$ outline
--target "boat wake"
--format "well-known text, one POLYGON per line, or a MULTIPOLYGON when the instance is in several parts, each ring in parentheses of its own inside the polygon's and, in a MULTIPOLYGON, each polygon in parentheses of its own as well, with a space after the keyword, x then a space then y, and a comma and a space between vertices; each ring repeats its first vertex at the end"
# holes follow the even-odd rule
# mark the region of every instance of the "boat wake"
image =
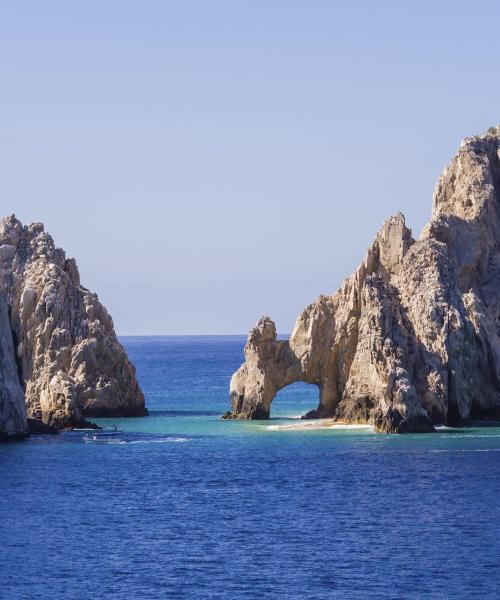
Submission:
POLYGON ((121 440, 117 443, 124 444, 145 444, 166 443, 180 443, 187 442, 192 440, 192 438, 182 437, 169 437, 167 438, 156 439, 126 440, 121 440))
POLYGON ((473 449, 456 448, 458 449, 435 449, 428 451, 431 453, 455 453, 462 452, 460 453, 479 452, 500 452, 500 448, 480 448, 476 449, 472 448, 473 449))
POLYGON ((102 437, 96 436, 86 436, 82 439, 87 443, 105 445, 141 445, 152 444, 175 443, 183 443, 193 440, 189 437, 179 436, 150 436, 144 437, 139 434, 129 434, 121 432, 119 436, 102 437))

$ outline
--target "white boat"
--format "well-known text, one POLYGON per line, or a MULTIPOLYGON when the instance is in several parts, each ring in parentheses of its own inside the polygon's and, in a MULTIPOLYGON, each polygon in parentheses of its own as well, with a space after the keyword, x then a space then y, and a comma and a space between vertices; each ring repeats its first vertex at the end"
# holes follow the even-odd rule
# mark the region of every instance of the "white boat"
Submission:
POLYGON ((111 429, 106 429, 87 434, 82 437, 85 442, 98 443, 108 443, 119 440, 123 432, 115 427, 111 429))

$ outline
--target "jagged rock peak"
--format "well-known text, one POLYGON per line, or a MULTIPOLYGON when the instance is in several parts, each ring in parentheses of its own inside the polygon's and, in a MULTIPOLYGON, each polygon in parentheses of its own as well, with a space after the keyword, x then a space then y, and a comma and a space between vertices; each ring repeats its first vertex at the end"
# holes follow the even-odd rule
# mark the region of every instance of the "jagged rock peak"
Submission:
POLYGON ((465 138, 462 142, 458 152, 446 168, 438 181, 434 194, 432 215, 433 219, 443 215, 455 216, 469 221, 481 216, 485 217, 492 211, 498 211, 496 199, 499 187, 499 157, 500 139, 497 135, 485 134, 487 135, 465 138))
POLYGON ((0 220, 0 296, 6 304, 9 314, 8 324, 4 322, 1 334, 12 338, 19 382, 24 390, 27 416, 58 428, 85 424, 87 417, 145 415, 144 398, 135 376, 135 372, 115 334, 112 319, 96 296, 80 285, 79 271, 74 259, 67 259, 64 251, 56 247, 52 238, 38 222, 24 227, 14 214, 0 220))
POLYGON ((379 230, 373 243, 366 255, 364 262, 364 266, 367 274, 378 273, 380 274, 385 273, 388 277, 398 274, 403 260, 408 250, 414 241, 410 229, 406 227, 404 214, 398 212, 397 214, 387 219, 379 230))
POLYGON ((432 217, 418 241, 414 241, 402 215, 398 213, 383 224, 360 266, 353 275, 345 280, 336 294, 321 297, 302 312, 288 341, 276 341, 274 324, 268 319, 261 320, 251 333, 245 351, 245 362, 231 379, 231 418, 268 418, 272 400, 279 389, 297 380, 315 384, 319 390, 319 406, 307 416, 326 417, 349 423, 370 423, 380 432, 411 432, 430 431, 438 424, 464 424, 473 418, 500 417, 500 147, 499 128, 480 136, 466 138, 438 181, 434 195, 432 217))

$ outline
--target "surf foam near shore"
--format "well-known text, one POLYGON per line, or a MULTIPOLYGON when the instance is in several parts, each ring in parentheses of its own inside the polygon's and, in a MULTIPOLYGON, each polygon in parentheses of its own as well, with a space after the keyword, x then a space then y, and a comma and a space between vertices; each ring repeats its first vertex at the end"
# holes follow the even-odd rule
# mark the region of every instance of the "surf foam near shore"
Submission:
POLYGON ((275 425, 268 425, 263 428, 269 431, 302 431, 328 429, 341 430, 347 430, 351 429, 368 431, 373 432, 374 430, 373 426, 364 424, 353 424, 336 421, 332 419, 315 419, 317 420, 300 421, 295 423, 291 423, 275 425))

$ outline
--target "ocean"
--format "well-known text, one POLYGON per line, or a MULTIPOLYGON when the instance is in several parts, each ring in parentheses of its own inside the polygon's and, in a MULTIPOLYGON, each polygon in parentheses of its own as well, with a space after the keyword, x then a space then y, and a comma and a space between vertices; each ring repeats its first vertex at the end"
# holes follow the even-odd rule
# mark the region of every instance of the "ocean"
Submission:
POLYGON ((445 429, 426 435, 376 435, 367 427, 326 428, 296 418, 318 404, 318 389, 300 383, 280 391, 272 406, 272 420, 256 422, 222 421, 219 416, 229 408, 228 388, 230 376, 242 361, 244 336, 170 337, 126 337, 121 340, 136 367, 150 413, 146 418, 99 420, 102 425, 117 424, 125 433, 120 443, 85 444, 80 433, 72 432, 51 436, 34 436, 23 442, 0 445, 0 600, 225 598, 230 599, 491 599, 500 597, 500 427, 445 429))

